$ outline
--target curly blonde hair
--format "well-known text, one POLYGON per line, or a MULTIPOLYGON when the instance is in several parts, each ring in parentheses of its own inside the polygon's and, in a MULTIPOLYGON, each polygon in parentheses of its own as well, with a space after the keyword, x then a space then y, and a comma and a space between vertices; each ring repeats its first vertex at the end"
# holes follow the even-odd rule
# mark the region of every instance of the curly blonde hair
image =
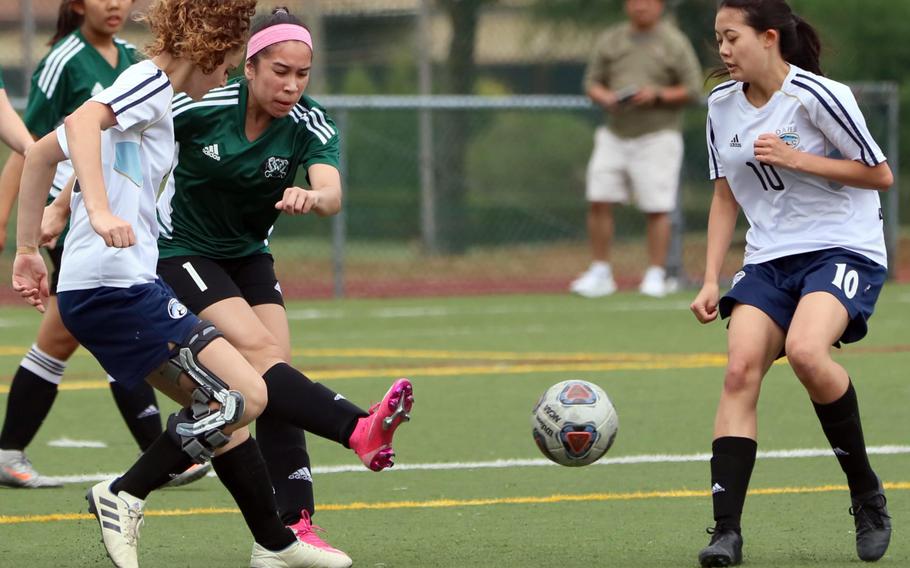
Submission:
POLYGON ((146 12, 137 19, 148 23, 154 38, 147 46, 146 51, 150 58, 166 51, 173 56, 190 60, 206 74, 212 73, 223 62, 227 54, 243 46, 247 39, 251 19, 255 12, 256 0, 154 0, 146 12))

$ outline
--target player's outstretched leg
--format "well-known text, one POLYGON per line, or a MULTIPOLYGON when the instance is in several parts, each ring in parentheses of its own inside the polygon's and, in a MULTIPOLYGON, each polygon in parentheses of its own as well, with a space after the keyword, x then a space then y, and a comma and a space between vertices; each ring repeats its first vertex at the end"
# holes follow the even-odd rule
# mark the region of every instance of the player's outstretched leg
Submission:
POLYGON ((143 523, 143 511, 144 501, 123 491, 115 494, 111 491, 110 486, 114 479, 101 481, 91 488, 86 495, 89 512, 93 514, 100 524, 104 546, 109 557, 118 568, 138 568, 138 543, 140 529, 143 523))
POLYGON ((318 536, 315 531, 322 531, 321 528, 311 523, 309 512, 303 509, 299 522, 289 527, 294 533, 297 539, 296 543, 284 550, 276 552, 270 551, 258 544, 254 544, 251 560, 251 568, 266 568, 292 566, 305 566, 309 568, 347 568, 352 566, 352 559, 345 553, 332 547, 318 536))
POLYGON ((381 402, 371 407, 369 416, 360 418, 349 440, 349 445, 370 470, 379 471, 393 465, 394 452, 392 448, 392 439, 397 428, 401 423, 410 419, 410 412, 414 403, 412 383, 407 379, 402 378, 397 380, 387 392, 381 402))
POLYGON ((852 506, 849 512, 854 517, 857 555, 861 560, 870 562, 879 560, 886 552, 890 542, 891 532, 891 518, 888 513, 883 487, 879 478, 878 488, 872 491, 852 497, 852 506))
POLYGON ((743 540, 741 534, 736 530, 718 527, 708 529, 708 533, 712 535, 709 545, 699 553, 699 561, 701 566, 706 568, 735 566, 740 564, 742 560, 742 550, 743 540))

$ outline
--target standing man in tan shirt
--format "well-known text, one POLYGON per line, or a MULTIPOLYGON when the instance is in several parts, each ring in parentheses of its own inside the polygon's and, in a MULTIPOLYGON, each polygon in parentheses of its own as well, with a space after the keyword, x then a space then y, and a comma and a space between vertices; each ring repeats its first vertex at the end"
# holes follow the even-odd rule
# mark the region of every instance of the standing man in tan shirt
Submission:
POLYGON ((640 210, 646 214, 649 266, 640 287, 641 293, 658 297, 667 294, 665 264, 671 233, 670 213, 675 209, 683 151, 681 124, 683 107, 702 93, 703 77, 694 49, 680 30, 663 19, 665 0, 625 0, 628 21, 609 28, 599 38, 586 70, 584 89, 593 102, 606 110, 608 125, 597 128, 594 148, 587 170, 587 199, 590 205, 587 222, 593 261, 587 271, 571 283, 571 291, 586 297, 598 297, 612 294, 616 287, 609 261, 614 229, 612 206, 617 203, 627 203, 632 196, 640 210))

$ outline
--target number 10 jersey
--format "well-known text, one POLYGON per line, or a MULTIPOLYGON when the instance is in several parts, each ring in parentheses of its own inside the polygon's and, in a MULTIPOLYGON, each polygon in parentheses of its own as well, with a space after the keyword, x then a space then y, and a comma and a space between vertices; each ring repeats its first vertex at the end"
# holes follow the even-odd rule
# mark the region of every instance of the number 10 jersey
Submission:
POLYGON ((825 157, 854 160, 872 167, 887 159, 870 134, 850 87, 790 65, 790 70, 781 87, 762 108, 756 108, 747 100, 741 82, 730 81, 717 86, 709 97, 706 129, 710 179, 726 178, 749 223, 744 264, 755 264, 790 255, 838 247, 856 252, 883 266, 887 266, 880 198, 877 191, 845 186, 821 177, 760 163, 754 156, 754 143, 761 134, 773 134, 794 149, 825 157))

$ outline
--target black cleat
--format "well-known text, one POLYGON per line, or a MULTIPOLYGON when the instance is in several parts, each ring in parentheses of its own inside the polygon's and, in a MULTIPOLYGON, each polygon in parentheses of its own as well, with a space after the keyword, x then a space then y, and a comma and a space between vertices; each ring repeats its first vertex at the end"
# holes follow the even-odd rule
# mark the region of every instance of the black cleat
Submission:
POLYGON ((709 545, 700 552, 698 557, 700 565, 705 568, 735 566, 740 564, 742 560, 742 550, 743 540, 741 534, 735 530, 719 527, 707 528, 707 533, 712 535, 709 545))
POLYGON ((861 560, 871 562, 879 560, 885 553, 889 545, 891 534, 891 518, 888 513, 886 505, 887 501, 884 494, 881 480, 879 480, 879 486, 876 490, 862 494, 852 499, 852 506, 848 511, 854 518, 856 530, 856 547, 858 556, 861 560))

